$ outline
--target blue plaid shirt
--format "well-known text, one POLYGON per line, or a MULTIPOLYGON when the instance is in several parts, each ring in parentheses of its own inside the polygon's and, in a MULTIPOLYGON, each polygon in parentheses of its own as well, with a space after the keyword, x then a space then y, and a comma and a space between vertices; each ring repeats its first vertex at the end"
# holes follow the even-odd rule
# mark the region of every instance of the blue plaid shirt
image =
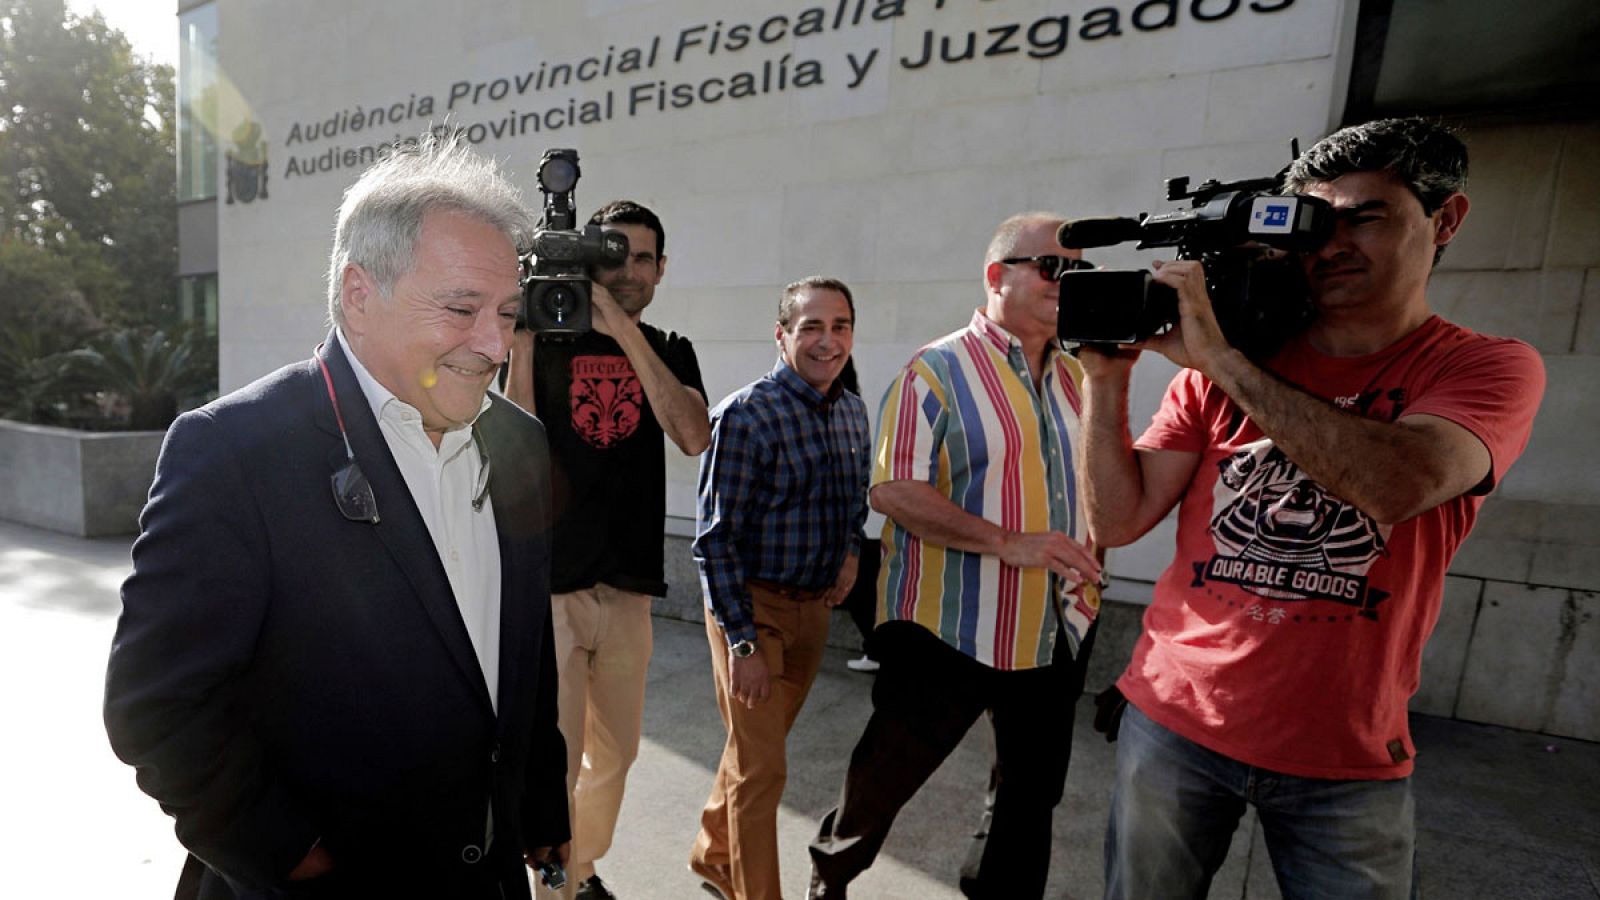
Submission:
POLYGON ((836 385, 826 398, 780 360, 772 372, 724 399, 711 413, 712 444, 702 457, 698 485, 697 534, 692 548, 710 611, 731 644, 757 638, 746 579, 764 580, 811 591, 832 586, 848 552, 859 553, 861 530, 866 518, 871 445, 865 402, 836 385))

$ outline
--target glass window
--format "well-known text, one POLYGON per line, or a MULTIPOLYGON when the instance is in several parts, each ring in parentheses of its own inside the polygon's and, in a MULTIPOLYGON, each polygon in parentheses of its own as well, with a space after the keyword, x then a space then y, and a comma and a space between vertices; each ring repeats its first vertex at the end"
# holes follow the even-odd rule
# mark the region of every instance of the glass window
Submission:
POLYGON ((215 273, 181 278, 179 282, 179 317, 183 322, 196 324, 207 334, 213 336, 217 335, 218 311, 218 277, 215 273))
POLYGON ((178 113, 177 192, 179 201, 213 198, 217 195, 218 157, 215 135, 217 120, 217 15, 215 3, 208 3, 183 12, 179 17, 180 33, 178 79, 178 113))

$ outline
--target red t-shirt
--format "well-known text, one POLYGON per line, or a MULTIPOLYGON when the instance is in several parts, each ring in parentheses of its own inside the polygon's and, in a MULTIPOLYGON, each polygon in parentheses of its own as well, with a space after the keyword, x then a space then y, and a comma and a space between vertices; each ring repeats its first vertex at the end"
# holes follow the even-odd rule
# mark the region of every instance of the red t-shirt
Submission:
POLYGON ((1376 354, 1342 358, 1320 354, 1303 339, 1292 342, 1266 366, 1286 381, 1357 414, 1389 423, 1405 415, 1430 414, 1459 424, 1481 439, 1492 455, 1491 477, 1480 488, 1394 526, 1383 526, 1305 476, 1222 391, 1193 369, 1179 372, 1138 446, 1201 453, 1198 469, 1180 502, 1175 560, 1158 581, 1133 658, 1118 687, 1151 719, 1198 744, 1253 766, 1302 777, 1384 779, 1408 776, 1415 752, 1408 729, 1407 704, 1418 685, 1422 647, 1437 621, 1445 569, 1472 526, 1484 496, 1525 447, 1544 386, 1543 362, 1535 350, 1520 341, 1482 336, 1434 316, 1410 335, 1376 354))

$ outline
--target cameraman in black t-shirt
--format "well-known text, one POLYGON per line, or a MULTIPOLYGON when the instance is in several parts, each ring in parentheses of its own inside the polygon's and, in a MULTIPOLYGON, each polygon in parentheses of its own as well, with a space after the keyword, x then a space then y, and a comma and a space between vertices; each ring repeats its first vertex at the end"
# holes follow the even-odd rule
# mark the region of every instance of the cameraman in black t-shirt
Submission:
POLYGON ((569 889, 540 896, 608 900, 615 896, 594 872, 594 862, 609 848, 623 796, 625 778, 638 750, 647 667, 652 649, 651 596, 664 596, 663 547, 665 507, 664 434, 686 455, 697 456, 709 445, 710 431, 705 390, 691 341, 640 321, 665 270, 664 228, 653 211, 625 199, 602 206, 588 221, 628 237, 629 255, 623 266, 593 271, 593 330, 575 338, 517 332, 508 368, 506 396, 541 419, 549 435, 555 522, 551 583, 555 646, 559 677, 559 723, 567 745, 567 777, 573 834, 569 889))

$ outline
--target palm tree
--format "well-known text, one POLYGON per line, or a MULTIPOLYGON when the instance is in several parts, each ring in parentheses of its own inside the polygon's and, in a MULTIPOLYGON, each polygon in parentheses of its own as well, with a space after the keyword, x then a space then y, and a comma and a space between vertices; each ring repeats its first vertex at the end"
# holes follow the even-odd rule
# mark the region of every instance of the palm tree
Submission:
POLYGON ((13 323, 0 329, 0 417, 17 421, 50 424, 59 420, 65 405, 61 374, 62 343, 54 333, 13 323))
POLYGON ((201 336, 193 329, 181 331, 174 338, 163 331, 128 328, 104 332, 88 347, 64 354, 64 367, 74 386, 84 391, 105 391, 123 398, 129 406, 128 428, 135 430, 158 430, 166 428, 177 415, 179 400, 214 391, 216 383, 215 363, 208 357, 201 336))

